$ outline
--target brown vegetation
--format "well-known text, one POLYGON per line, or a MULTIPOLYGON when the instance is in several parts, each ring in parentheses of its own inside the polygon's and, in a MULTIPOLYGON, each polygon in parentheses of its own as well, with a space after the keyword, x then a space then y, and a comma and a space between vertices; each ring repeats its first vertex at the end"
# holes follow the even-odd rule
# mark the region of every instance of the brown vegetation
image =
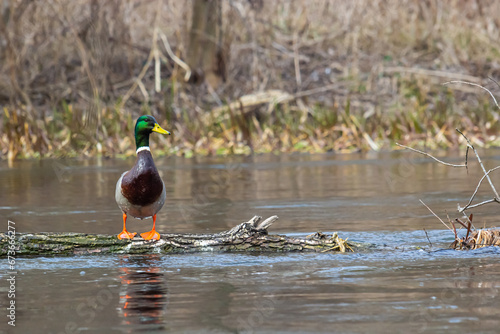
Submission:
POLYGON ((471 250, 484 247, 491 246, 500 246, 500 229, 479 229, 472 232, 468 237, 463 239, 459 238, 455 240, 451 247, 458 250, 471 250))
MULTIPOLYGON (((468 168, 469 149, 473 152, 484 174, 478 183, 474 192, 466 205, 462 206, 459 203, 456 210, 463 216, 464 220, 456 218, 453 222, 447 213, 448 223, 446 223, 421 200, 419 201, 447 228, 454 233, 455 240, 449 247, 458 250, 468 250, 491 246, 500 246, 500 228, 485 229, 476 229, 473 224, 473 213, 468 214, 466 213, 475 208, 490 204, 500 204, 500 196, 493 182, 490 174, 500 168, 499 166, 486 170, 485 166, 482 161, 477 151, 469 139, 457 128, 457 132, 464 138, 467 143, 464 164, 453 164, 445 162, 428 153, 404 145, 396 144, 428 157, 443 165, 456 168, 468 168), (487 180, 493 194, 493 198, 472 204, 484 180, 487 180), (456 227, 465 229, 465 236, 461 237, 456 227)), ((496 106, 500 111, 500 107, 490 91, 481 86, 479 86, 489 92, 493 99, 496 106)))
POLYGON ((2 108, 0 147, 3 157, 24 157, 134 153, 134 143, 131 136, 134 121, 139 114, 154 114, 174 135, 169 138, 157 138, 160 153, 183 154, 219 154, 282 151, 305 151, 314 152, 388 148, 394 140, 437 148, 461 144, 463 138, 455 133, 454 128, 469 129, 467 135, 475 145, 498 144, 499 116, 487 96, 468 86, 445 87, 440 84, 450 80, 464 80, 493 87, 484 77, 500 78, 499 25, 499 1, 428 0, 324 1, 260 1, 252 0, 222 1, 220 27, 223 33, 217 43, 225 67, 224 81, 214 86, 184 82, 186 71, 174 57, 187 61, 191 26, 191 2, 173 1, 108 1, 86 0, 39 2, 24 0, 10 0, 0 10, 0 104, 2 108), (249 106, 238 100, 241 96, 254 97, 260 94, 275 96, 249 106))

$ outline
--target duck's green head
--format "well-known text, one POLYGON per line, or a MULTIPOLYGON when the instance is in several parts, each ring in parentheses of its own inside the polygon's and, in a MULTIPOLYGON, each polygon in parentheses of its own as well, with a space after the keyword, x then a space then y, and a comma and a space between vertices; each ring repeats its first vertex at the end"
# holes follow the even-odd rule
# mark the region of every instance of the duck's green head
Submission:
POLYGON ((162 129, 153 116, 147 115, 139 117, 136 123, 135 130, 135 134, 136 148, 145 147, 143 146, 149 147, 149 135, 153 132, 164 134, 170 134, 170 132, 162 129))

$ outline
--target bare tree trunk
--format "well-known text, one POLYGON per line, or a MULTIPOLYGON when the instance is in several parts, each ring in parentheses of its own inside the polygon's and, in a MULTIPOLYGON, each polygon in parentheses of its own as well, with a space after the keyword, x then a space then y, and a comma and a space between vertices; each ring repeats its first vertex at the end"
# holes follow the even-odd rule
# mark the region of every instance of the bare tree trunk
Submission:
POLYGON ((225 64, 222 43, 222 25, 221 0, 193 0, 192 15, 192 21, 189 36, 189 46, 187 54, 187 62, 193 72, 192 77, 190 81, 194 83, 201 83, 205 81, 213 88, 217 88, 225 79, 225 64))

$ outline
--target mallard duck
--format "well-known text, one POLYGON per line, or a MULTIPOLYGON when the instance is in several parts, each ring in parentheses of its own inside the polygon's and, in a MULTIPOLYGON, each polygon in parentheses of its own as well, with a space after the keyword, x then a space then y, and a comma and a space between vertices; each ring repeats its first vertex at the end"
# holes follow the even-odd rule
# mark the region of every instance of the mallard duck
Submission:
POLYGON ((137 234, 128 232, 126 228, 126 221, 128 215, 141 219, 153 217, 153 226, 152 230, 141 234, 141 237, 146 240, 157 240, 161 237, 155 229, 156 217, 157 212, 162 208, 165 202, 166 194, 165 186, 155 166, 149 146, 149 135, 153 132, 164 134, 169 134, 171 133, 161 128, 153 116, 139 116, 135 126, 135 135, 137 159, 132 169, 122 174, 116 185, 115 197, 118 205, 121 209, 123 213, 123 231, 118 235, 118 239, 132 239, 137 234))

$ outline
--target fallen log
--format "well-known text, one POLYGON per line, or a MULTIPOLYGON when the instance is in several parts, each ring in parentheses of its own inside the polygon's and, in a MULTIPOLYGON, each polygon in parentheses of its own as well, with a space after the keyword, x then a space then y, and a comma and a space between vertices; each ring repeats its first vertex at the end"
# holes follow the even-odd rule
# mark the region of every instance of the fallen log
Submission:
POLYGON ((242 252, 341 252, 352 251, 360 245, 341 239, 337 234, 327 235, 320 232, 304 237, 291 237, 283 235, 270 235, 267 230, 279 217, 273 216, 261 222, 261 216, 256 216, 247 222, 242 223, 227 231, 213 234, 162 234, 159 241, 146 241, 139 237, 129 240, 120 240, 114 235, 74 233, 53 233, 49 232, 37 233, 0 233, 0 257, 12 256, 63 255, 98 254, 123 254, 170 253, 211 252, 219 251, 242 252), (11 251, 14 244, 15 251, 11 251))

